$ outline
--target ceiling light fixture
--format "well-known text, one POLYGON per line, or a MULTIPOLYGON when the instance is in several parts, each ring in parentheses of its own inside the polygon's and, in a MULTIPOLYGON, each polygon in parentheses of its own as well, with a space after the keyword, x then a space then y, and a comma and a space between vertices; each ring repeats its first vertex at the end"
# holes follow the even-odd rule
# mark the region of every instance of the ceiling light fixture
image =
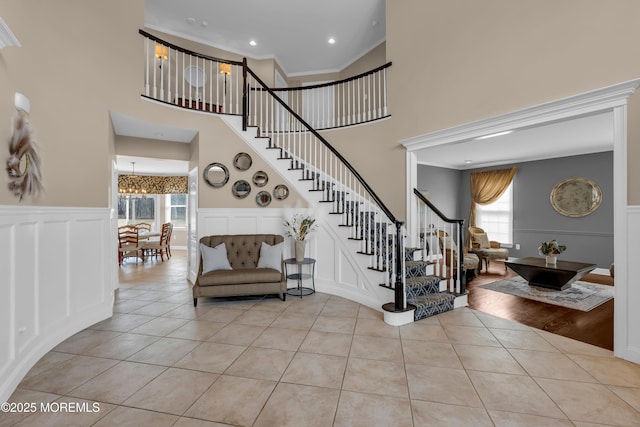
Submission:
POLYGON ((257 44, 255 40, 250 40, 249 44, 252 46, 256 46, 257 44))
POLYGON ((332 37, 328 39, 328 43, 331 44, 335 44, 336 42, 336 40, 332 37))
POLYGON ((473 139, 477 140, 481 140, 496 137, 505 135, 509 134, 513 132, 513 130, 507 130, 509 131, 504 131, 491 134, 475 138, 473 139))
POLYGON ((147 189, 140 183, 140 176, 135 175, 135 162, 131 162, 132 166, 132 173, 129 175, 121 175, 119 178, 119 194, 127 198, 145 198, 148 193, 147 189))
POLYGON ((471 164, 472 162, 472 160, 465 160, 464 163, 467 164, 471 164))

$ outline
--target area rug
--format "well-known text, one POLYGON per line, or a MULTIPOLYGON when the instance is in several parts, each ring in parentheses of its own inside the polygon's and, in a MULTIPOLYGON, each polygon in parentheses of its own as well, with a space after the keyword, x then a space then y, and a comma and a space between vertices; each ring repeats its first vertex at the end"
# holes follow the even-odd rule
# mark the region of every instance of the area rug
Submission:
POLYGON ((554 290, 541 287, 529 286, 526 280, 519 276, 478 286, 482 288, 513 295, 546 303, 565 307, 582 311, 589 311, 596 307, 613 298, 613 286, 602 285, 579 281, 574 282, 571 287, 561 291, 554 290))

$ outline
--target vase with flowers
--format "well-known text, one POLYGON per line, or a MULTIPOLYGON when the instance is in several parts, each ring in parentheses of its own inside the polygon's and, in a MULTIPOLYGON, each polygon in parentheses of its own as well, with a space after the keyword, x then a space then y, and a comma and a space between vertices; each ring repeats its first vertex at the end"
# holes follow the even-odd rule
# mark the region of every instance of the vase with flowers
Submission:
POLYGON ((542 242, 538 250, 539 254, 546 256, 546 263, 554 265, 556 264, 556 256, 563 252, 567 249, 566 245, 561 245, 555 240, 550 240, 552 241, 542 242))
POLYGON ((300 214, 295 214, 291 220, 285 220, 284 224, 287 236, 293 237, 295 240, 295 258, 297 262, 302 262, 304 259, 305 245, 306 241, 305 240, 309 234, 317 229, 317 225, 314 218, 300 214))

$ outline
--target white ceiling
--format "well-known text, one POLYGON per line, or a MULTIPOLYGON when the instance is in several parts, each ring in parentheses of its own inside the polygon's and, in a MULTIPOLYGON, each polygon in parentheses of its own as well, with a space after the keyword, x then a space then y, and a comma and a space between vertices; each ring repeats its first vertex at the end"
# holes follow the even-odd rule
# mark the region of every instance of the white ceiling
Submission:
POLYGON ((329 0, 317 1, 285 0, 145 0, 145 26, 171 34, 210 45, 256 59, 275 58, 288 76, 339 71, 384 41, 386 37, 386 0, 329 0), (328 44, 329 38, 335 38, 335 44, 328 44), (255 40, 256 46, 249 45, 250 40, 255 40))
POLYGON ((135 170, 135 175, 154 175, 177 176, 183 176, 188 175, 188 167, 189 163, 186 161, 140 157, 117 155, 117 171, 122 174, 130 174, 135 170), (131 164, 135 161, 135 165, 131 164))
POLYGON ((426 148, 415 152, 419 163, 454 169, 472 169, 497 165, 600 152, 613 150, 613 113, 609 111, 587 116, 525 129, 516 130, 511 134, 480 140, 467 140, 449 144, 426 148))

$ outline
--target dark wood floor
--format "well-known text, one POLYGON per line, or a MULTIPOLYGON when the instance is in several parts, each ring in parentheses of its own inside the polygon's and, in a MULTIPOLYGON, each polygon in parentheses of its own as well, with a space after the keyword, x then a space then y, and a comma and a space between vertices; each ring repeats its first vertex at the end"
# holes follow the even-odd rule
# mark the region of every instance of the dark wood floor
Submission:
MULTIPOLYGON (((493 261, 487 273, 484 269, 481 274, 468 283, 467 288, 469 292, 468 301, 470 308, 524 324, 530 326, 601 347, 606 349, 613 350, 613 322, 614 302, 610 300, 588 312, 581 311, 548 304, 481 288, 480 285, 515 276, 514 272, 509 269, 505 272, 504 263, 493 261)), ((613 285, 613 280, 608 276, 589 274, 585 276, 580 280, 603 284, 613 285)))

